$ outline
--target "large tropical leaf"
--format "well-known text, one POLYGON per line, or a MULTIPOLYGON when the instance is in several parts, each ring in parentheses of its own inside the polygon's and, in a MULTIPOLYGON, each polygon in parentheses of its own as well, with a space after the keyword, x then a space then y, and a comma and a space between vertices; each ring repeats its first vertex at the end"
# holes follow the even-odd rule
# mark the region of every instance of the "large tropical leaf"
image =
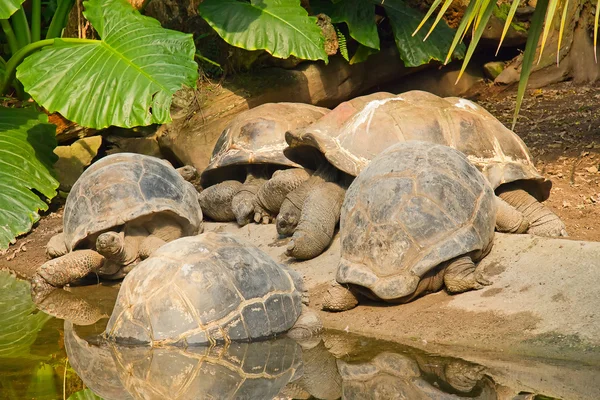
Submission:
POLYGON ((351 37, 361 44, 368 47, 379 50, 380 48, 380 42, 375 19, 375 7, 370 0, 343 0, 333 3, 328 0, 311 1, 311 10, 316 13, 323 13, 329 16, 333 23, 346 23, 351 37))
MULTIPOLYGON (((444 61, 447 53, 450 48, 455 32, 442 20, 424 42, 424 37, 429 30, 432 22, 428 20, 419 31, 413 37, 413 33, 419 25, 424 16, 418 11, 410 7, 402 0, 373 0, 378 4, 384 7, 387 15, 390 20, 394 34, 396 43, 402 59, 407 67, 415 67, 429 62, 432 60, 444 61)), ((461 44, 456 47, 453 54, 455 58, 460 58, 464 57, 465 51, 465 46, 461 44)))
POLYGON ((28 232, 31 228, 32 224, 39 219, 38 210, 46 210, 49 205, 31 190, 37 191, 49 199, 54 198, 59 182, 51 175, 52 167, 57 158, 53 151, 56 146, 55 125, 49 124, 47 116, 30 108, 22 109, 0 107, 0 249, 5 249, 16 236, 28 232))
POLYGON ((51 317, 44 313, 40 312, 34 313, 36 307, 31 298, 30 291, 30 287, 27 282, 14 278, 11 274, 5 271, 0 271, 0 322, 0 362, 2 364, 1 359, 10 358, 31 358, 30 351, 30 347, 36 339, 38 332, 51 317))
POLYGON ((324 38, 321 30, 316 23, 316 18, 308 16, 307 11, 300 6, 300 0, 252 0, 248 3, 235 0, 204 0, 199 7, 200 14, 226 42, 234 46, 250 50, 262 49, 279 58, 287 58, 291 55, 308 60, 328 60, 324 47, 324 38))
POLYGON ((20 8, 22 3, 26 0, 3 0, 1 1, 0 2, 0 19, 7 19, 13 14, 20 8))
POLYGON ((194 61, 195 48, 192 35, 164 29, 157 20, 142 15, 125 0, 92 0, 84 2, 86 16, 103 40, 56 39, 55 43, 28 57, 17 69, 17 77, 23 84, 26 91, 50 112, 58 112, 68 119, 84 126, 99 129, 112 125, 124 127, 142 126, 170 121, 170 107, 172 95, 184 85, 194 87, 198 76, 197 65, 194 61))

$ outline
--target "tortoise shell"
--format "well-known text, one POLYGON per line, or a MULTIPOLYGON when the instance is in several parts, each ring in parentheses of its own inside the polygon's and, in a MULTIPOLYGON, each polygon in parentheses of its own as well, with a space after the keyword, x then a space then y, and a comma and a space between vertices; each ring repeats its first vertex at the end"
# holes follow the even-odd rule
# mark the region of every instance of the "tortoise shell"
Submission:
POLYGON ((323 117, 329 110, 324 108, 302 103, 289 103, 281 102, 264 104, 243 112, 235 116, 223 131, 216 143, 209 164, 202 174, 202 185, 206 187, 230 179, 244 180, 245 173, 242 167, 249 164, 271 164, 283 167, 299 167, 299 165, 291 161, 283 155, 283 150, 286 146, 285 137, 286 131, 305 127, 323 117))
POLYGON ((302 350, 299 344, 287 337, 254 343, 233 343, 227 346, 209 346, 149 348, 145 346, 126 346, 93 338, 89 342, 78 335, 70 322, 65 321, 65 347, 70 364, 81 379, 94 393, 107 400, 144 399, 273 399, 289 381, 296 379, 302 372, 302 350))
POLYGON ((293 326, 301 312, 301 279, 295 272, 280 265, 259 249, 243 242, 231 235, 209 232, 197 236, 181 238, 166 244, 137 266, 126 276, 119 293, 115 308, 107 325, 106 334, 109 339, 119 341, 131 339, 135 341, 159 345, 172 343, 205 344, 227 341, 247 341, 269 337, 286 331, 293 326))
POLYGON ((341 258, 336 278, 339 283, 357 285, 380 299, 393 302, 413 294, 421 278, 444 262, 463 255, 471 255, 474 262, 480 259, 492 243, 495 224, 496 206, 494 193, 484 177, 459 151, 446 146, 419 141, 410 141, 393 145, 374 158, 349 187, 342 207, 340 223, 341 243, 341 258))
POLYGON ((66 245, 70 252, 86 239, 95 240, 94 236, 139 218, 147 217, 160 212, 170 213, 181 225, 186 235, 196 235, 202 228, 202 212, 197 199, 198 193, 192 184, 184 180, 181 176, 168 162, 155 157, 131 153, 118 153, 102 158, 87 168, 74 185, 67 198, 63 218, 63 227, 66 245))
POLYGON ((454 97, 442 98, 427 92, 414 90, 398 95, 382 92, 356 98, 341 104, 320 120, 310 126, 286 133, 286 140, 290 147, 283 152, 293 161, 302 162, 297 148, 317 148, 333 166, 352 176, 357 176, 373 157, 394 143, 411 140, 421 140, 450 146, 464 153, 469 159, 486 177, 494 189, 505 183, 521 180, 532 181, 534 190, 530 193, 542 201, 549 197, 551 183, 539 174, 535 167, 528 149, 521 139, 483 108, 468 100, 454 97))

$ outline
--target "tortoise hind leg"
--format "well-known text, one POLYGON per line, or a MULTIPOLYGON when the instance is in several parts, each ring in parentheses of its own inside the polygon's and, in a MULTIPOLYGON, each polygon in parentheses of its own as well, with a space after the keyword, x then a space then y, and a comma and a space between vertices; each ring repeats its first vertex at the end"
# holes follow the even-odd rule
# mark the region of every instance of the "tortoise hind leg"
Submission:
POLYGON ((505 185, 506 187, 497 195, 502 199, 520 211, 530 223, 527 233, 540 236, 557 237, 568 237, 565 225, 556 214, 523 189, 515 185, 505 185))
POLYGON ((481 275, 481 271, 477 269, 471 258, 467 256, 463 256, 447 262, 444 275, 444 283, 448 292, 451 293, 459 293, 471 290, 476 290, 481 289, 485 286, 492 284, 481 275))
POLYGON ((338 283, 337 281, 331 282, 331 284, 323 298, 322 305, 322 309, 326 311, 337 312, 350 310, 358 305, 358 299, 354 292, 347 287, 338 283))

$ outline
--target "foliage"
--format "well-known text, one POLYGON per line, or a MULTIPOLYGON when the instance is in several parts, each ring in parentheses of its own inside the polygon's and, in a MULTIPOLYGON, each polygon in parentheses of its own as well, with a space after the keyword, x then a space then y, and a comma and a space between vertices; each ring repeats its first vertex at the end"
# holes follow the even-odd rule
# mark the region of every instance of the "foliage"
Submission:
MULTIPOLYGON (((31 28, 24 8, 19 8, 17 1, 11 0, 12 8, 6 7, 6 19, 0 19, 11 57, 7 62, 0 58, 0 94, 7 94, 12 87, 23 100, 30 96, 49 112, 57 111, 66 118, 83 126, 99 129, 111 126, 130 127, 169 122, 172 95, 184 85, 194 87, 198 77, 195 46, 191 35, 162 28, 158 21, 141 15, 125 0, 84 0, 84 15, 100 35, 101 40, 59 38, 75 0, 58 1, 44 40, 41 40, 42 16, 41 0, 33 0, 30 14, 31 28)), ((0 251, 17 235, 27 232, 38 218, 37 210, 47 210, 47 204, 29 190, 35 190, 51 200, 59 183, 50 175, 55 158, 52 151, 56 145, 53 126, 46 123, 45 117, 31 110, 0 108, 0 184, 7 189, 0 191, 0 251)))
POLYGON ((324 39, 314 17, 310 17, 305 9, 300 7, 299 0, 253 0, 249 3, 235 0, 204 0, 199 6, 199 10, 202 16, 225 41, 231 45, 249 50, 264 49, 276 57, 287 58, 292 55, 302 59, 313 60, 328 60, 324 47, 324 39))
MULTIPOLYGON (((550 31, 556 17, 561 14, 557 55, 557 65, 559 61, 561 43, 569 5, 569 0, 538 0, 535 9, 530 25, 521 68, 521 73, 518 87, 517 98, 512 127, 514 129, 533 65, 538 43, 541 45, 540 52, 540 60, 550 31), (562 9, 562 14, 557 12, 562 9)), ((492 13, 497 6, 495 1, 485 0, 471 0, 463 16, 449 53, 460 43, 469 29, 473 28, 475 32, 467 51, 467 55, 464 60, 459 79, 470 60, 470 56, 478 44, 482 32, 487 24, 492 13)), ((454 0, 448 0, 435 0, 421 23, 428 20, 436 9, 441 5, 434 27, 444 13, 454 0)), ((505 24, 498 48, 501 46, 508 29, 512 22, 521 0, 513 0, 507 12, 505 24)), ((594 51, 596 57, 596 48, 598 28, 598 22, 600 7, 600 0, 597 0, 594 31, 594 51)))
MULTIPOLYGON (((328 61, 324 49, 325 38, 316 23, 316 18, 309 16, 301 6, 299 0, 252 0, 248 2, 236 0, 204 0, 199 7, 200 14, 228 44, 250 50, 262 49, 277 57, 286 58, 292 55, 303 59, 328 61)), ((429 42, 423 42, 424 35, 415 37, 411 35, 423 17, 419 11, 411 8, 402 0, 311 0, 310 5, 311 11, 315 14, 323 13, 330 17, 339 32, 340 24, 345 24, 350 35, 359 45, 349 63, 364 62, 367 57, 380 50, 380 36, 376 19, 376 6, 380 6, 390 22, 401 58, 408 67, 421 65, 433 60, 442 61, 451 44, 451 29, 444 23, 437 32, 433 34, 429 42)), ((464 46, 454 46, 453 55, 458 58, 464 56, 464 46)), ((350 57, 346 53, 348 46, 339 49, 345 58, 350 57)))
POLYGON ((27 282, 16 279, 9 273, 5 271, 0 271, 0 321, 3 321, 0 325, 0 359, 15 358, 25 359, 35 357, 30 354, 30 348, 36 339, 38 332, 51 317, 41 312, 33 313, 37 308, 31 299, 29 285, 27 282))
POLYGON ((82 125, 98 129, 114 125, 124 127, 142 126, 171 121, 169 113, 172 95, 184 84, 194 87, 197 76, 197 65, 194 61, 195 49, 192 36, 163 29, 158 21, 141 15, 130 7, 125 7, 125 0, 94 0, 84 3, 86 7, 85 16, 96 29, 103 40, 67 39, 56 39, 53 45, 29 56, 17 69, 17 77, 29 94, 50 112, 58 111, 65 117, 82 125))
POLYGON ((46 210, 49 206, 30 190, 35 190, 48 198, 54 197, 59 183, 52 175, 52 166, 57 158, 52 151, 56 145, 55 130, 55 125, 49 123, 46 114, 40 113, 31 108, 15 109, 0 107, 0 241, 0 249, 5 248, 13 238, 30 230, 33 223, 40 219, 37 210, 46 210))

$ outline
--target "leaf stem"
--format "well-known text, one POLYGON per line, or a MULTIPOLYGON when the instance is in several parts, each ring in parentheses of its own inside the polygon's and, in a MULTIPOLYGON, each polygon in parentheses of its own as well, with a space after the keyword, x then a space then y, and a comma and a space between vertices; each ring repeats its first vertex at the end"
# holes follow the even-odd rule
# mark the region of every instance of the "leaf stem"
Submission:
POLYGON ((47 39, 45 40, 37 41, 26 46, 14 53, 6 64, 6 70, 5 75, 0 88, 0 94, 5 94, 10 84, 14 78, 17 66, 22 62, 24 58, 43 47, 54 44, 54 39, 47 39))
POLYGON ((19 49, 19 47, 18 42, 11 25, 8 19, 2 19, 1 21, 0 19, 0 24, 6 36, 9 46, 11 53, 11 54, 15 54, 19 49))
POLYGON ((32 5, 31 28, 31 38, 33 42, 41 40, 41 0, 32 0, 32 5))
POLYGON ((20 7, 11 17, 12 23, 15 34, 20 48, 24 47, 30 43, 31 43, 31 36, 27 19, 25 12, 23 7, 20 7))
POLYGON ((68 17, 71 10, 74 4, 75 0, 64 0, 59 2, 56 10, 49 27, 46 35, 46 39, 52 39, 60 37, 62 35, 62 31, 66 25, 68 21, 68 17))

